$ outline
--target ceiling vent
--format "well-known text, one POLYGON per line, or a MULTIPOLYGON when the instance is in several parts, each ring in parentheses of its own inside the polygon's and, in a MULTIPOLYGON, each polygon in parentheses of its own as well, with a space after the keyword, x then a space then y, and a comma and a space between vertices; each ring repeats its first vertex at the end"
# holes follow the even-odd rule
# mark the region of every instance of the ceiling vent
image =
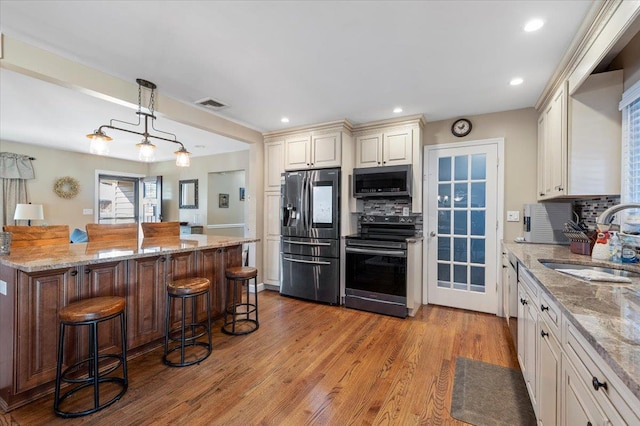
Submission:
POLYGON ((205 107, 209 109, 218 110, 220 110, 228 107, 229 106, 221 102, 212 98, 208 97, 209 98, 204 98, 199 100, 195 102, 197 104, 205 107))

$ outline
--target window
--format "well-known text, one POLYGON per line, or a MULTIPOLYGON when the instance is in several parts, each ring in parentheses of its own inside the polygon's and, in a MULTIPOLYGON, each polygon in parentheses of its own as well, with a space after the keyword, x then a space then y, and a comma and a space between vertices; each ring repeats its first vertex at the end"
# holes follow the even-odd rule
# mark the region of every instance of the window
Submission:
POLYGON ((138 187, 139 179, 137 178, 119 176, 99 175, 99 202, 98 223, 137 223, 138 219, 138 187))
MULTIPOLYGON (((640 203, 640 80, 623 94, 622 100, 619 105, 623 115, 623 121, 622 168, 622 184, 621 201, 624 203, 633 202, 640 203)), ((628 214, 640 214, 640 209, 622 211, 625 216, 628 214)))

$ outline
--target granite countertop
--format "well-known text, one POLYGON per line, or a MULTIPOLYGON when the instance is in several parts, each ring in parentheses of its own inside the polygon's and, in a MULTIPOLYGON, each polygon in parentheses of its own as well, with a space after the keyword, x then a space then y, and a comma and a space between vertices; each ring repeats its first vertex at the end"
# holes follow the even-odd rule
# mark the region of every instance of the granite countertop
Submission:
POLYGON ((640 278, 632 278, 632 283, 589 282, 548 268, 541 264, 539 260, 568 261, 579 264, 619 268, 640 273, 639 264, 617 264, 606 261, 592 261, 591 256, 572 254, 567 246, 519 243, 503 243, 504 247, 519 259, 520 263, 529 270, 545 292, 554 299, 567 317, 638 399, 640 399, 640 278))
POLYGON ((68 244, 39 247, 28 247, 12 248, 10 254, 0 256, 0 264, 27 272, 33 272, 84 265, 102 263, 108 261, 118 261, 157 255, 233 246, 260 241, 256 238, 247 238, 201 235, 181 235, 173 237, 159 237, 128 241, 83 243, 68 244))

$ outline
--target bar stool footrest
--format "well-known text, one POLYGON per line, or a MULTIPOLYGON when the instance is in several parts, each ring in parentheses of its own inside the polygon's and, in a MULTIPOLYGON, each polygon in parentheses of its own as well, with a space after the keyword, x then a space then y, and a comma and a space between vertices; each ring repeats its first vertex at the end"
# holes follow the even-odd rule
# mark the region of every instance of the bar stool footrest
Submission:
POLYGON ((242 335, 249 334, 255 331, 259 328, 259 323, 254 319, 235 319, 237 320, 227 323, 225 323, 221 329, 222 332, 229 335, 242 335), (235 321, 235 327, 238 327, 238 324, 247 323, 253 324, 254 325, 245 330, 239 331, 228 330, 227 327, 233 327, 235 321))
POLYGON ((186 338, 184 345, 177 345, 169 349, 163 357, 163 361, 165 365, 175 367, 180 367, 189 366, 194 364, 198 364, 203 361, 211 355, 212 349, 208 343, 196 341, 186 342, 186 338), (173 352, 177 350, 181 350, 184 346, 185 348, 190 346, 193 347, 198 346, 206 348, 207 350, 205 354, 192 361, 184 362, 172 362, 167 359, 169 355, 173 352))
MULTIPOLYGON (((64 418, 72 418, 85 416, 96 412, 111 405, 120 399, 126 393, 128 386, 127 380, 120 377, 100 377, 98 380, 98 384, 107 383, 119 383, 122 387, 121 391, 110 400, 96 407, 82 411, 76 412, 66 412, 54 407, 55 414, 64 418)), ((94 385, 93 378, 90 382, 86 382, 64 393, 58 400, 58 405, 67 398, 80 390, 90 387, 94 385)))

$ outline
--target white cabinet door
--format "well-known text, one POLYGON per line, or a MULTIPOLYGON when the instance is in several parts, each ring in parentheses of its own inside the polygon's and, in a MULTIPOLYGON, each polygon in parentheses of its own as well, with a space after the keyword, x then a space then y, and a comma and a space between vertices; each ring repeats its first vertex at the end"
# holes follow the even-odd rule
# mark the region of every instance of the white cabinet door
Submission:
POLYGON ((285 139, 285 170, 292 170, 309 168, 311 165, 311 149, 310 151, 311 137, 309 133, 304 135, 292 136, 292 137, 285 139))
POLYGON ((279 193, 267 192, 269 193, 265 193, 265 231, 267 237, 271 237, 280 236, 280 204, 281 198, 279 193))
POLYGON ((269 142, 265 143, 265 191, 280 191, 281 178, 280 174, 284 172, 284 140, 269 142))
POLYGON ((533 301, 527 297, 525 308, 524 353, 526 372, 525 380, 534 410, 538 414, 537 404, 538 392, 536 377, 536 365, 538 341, 537 336, 537 313, 533 301))
POLYGON ((565 358, 563 358, 562 368, 563 380, 562 392, 563 396, 561 404, 562 408, 562 424, 569 426, 581 426, 590 425, 594 426, 607 425, 611 424, 604 414, 593 400, 591 396, 570 362, 565 358))
POLYGON ((263 279, 266 284, 279 285, 280 269, 280 261, 279 257, 280 249, 280 192, 267 192, 265 195, 265 221, 264 225, 265 233, 265 239, 263 261, 265 270, 263 279))
POLYGON ((545 146, 547 129, 546 122, 546 114, 543 112, 539 117, 537 130, 538 134, 537 143, 538 154, 537 181, 538 199, 543 199, 546 195, 546 184, 548 180, 546 177, 546 173, 548 169, 545 146))
POLYGON ((382 165, 382 143, 383 137, 382 132, 378 134, 366 135, 356 137, 356 168, 367 167, 373 167, 382 165))
POLYGON ((539 317, 539 328, 540 332, 539 339, 538 384, 538 419, 540 425, 560 425, 560 415, 558 402, 560 394, 561 374, 561 351, 559 343, 551 331, 549 326, 539 317))
POLYGON ((270 237, 266 239, 265 249, 264 274, 264 283, 276 286, 280 286, 280 237, 274 238, 270 237))
POLYGON ((315 168, 336 167, 340 167, 341 163, 341 135, 340 131, 335 133, 320 135, 315 135, 312 137, 311 150, 311 166, 315 168))
POLYGON ((383 156, 383 165, 388 166, 412 164, 413 159, 412 150, 413 146, 412 129, 407 129, 405 130, 386 132, 383 135, 383 146, 382 150, 383 156))
POLYGON ((565 186, 567 166, 566 164, 567 148, 567 98, 564 84, 556 93, 552 99, 547 115, 548 137, 545 144, 548 147, 550 171, 548 176, 550 180, 547 186, 548 195, 561 195, 565 193, 565 186))
POLYGON ((517 325, 517 356, 523 375, 526 380, 527 372, 527 365, 525 361, 526 354, 525 351, 526 305, 523 303, 526 299, 526 293, 521 284, 518 284, 518 296, 517 325))

